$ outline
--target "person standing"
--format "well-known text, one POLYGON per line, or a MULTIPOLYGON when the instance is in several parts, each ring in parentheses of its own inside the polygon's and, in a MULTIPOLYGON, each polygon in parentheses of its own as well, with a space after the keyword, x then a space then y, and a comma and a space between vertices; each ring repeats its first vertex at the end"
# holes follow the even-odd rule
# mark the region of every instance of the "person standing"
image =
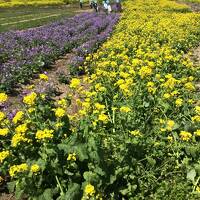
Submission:
POLYGON ((94 9, 95 9, 96 12, 98 12, 98 5, 97 0, 92 0, 92 4, 94 9))
POLYGON ((121 0, 115 0, 116 2, 117 11, 120 12, 122 11, 121 2, 121 0))
POLYGON ((110 0, 106 0, 107 8, 108 14, 110 14, 112 10, 110 3, 110 0))
POLYGON ((79 0, 81 10, 83 7, 83 0, 79 0))
POLYGON ((92 0, 89 0, 89 5, 91 9, 93 8, 93 4, 92 0))

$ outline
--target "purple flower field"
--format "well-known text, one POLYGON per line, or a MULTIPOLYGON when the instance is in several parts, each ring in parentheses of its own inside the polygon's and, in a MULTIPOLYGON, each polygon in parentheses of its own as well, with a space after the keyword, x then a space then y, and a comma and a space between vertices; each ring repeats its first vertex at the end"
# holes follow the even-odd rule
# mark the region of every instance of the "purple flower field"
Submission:
POLYGON ((1 80, 0 89, 9 92, 19 84, 27 82, 33 75, 46 69, 60 56, 73 51, 73 57, 71 63, 74 68, 74 71, 78 71, 78 66, 82 64, 86 55, 96 50, 102 42, 104 42, 111 33, 115 24, 119 18, 119 14, 109 14, 111 15, 92 13, 84 13, 69 19, 62 20, 42 27, 21 31, 12 31, 0 34, 0 78, 1 80))

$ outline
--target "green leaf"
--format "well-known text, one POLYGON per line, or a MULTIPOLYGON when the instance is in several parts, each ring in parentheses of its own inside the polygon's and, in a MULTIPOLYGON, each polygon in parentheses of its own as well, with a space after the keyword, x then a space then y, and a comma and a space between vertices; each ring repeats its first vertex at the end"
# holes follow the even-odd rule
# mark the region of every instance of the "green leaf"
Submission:
POLYGON ((75 200, 80 199, 80 185, 76 183, 72 184, 70 184, 67 191, 64 196, 61 197, 61 200, 75 200))
POLYGON ((196 173, 195 169, 193 169, 187 172, 187 179, 192 181, 193 183, 194 181, 195 176, 196 178, 196 173))
POLYGON ((155 166, 156 162, 156 160, 152 158, 148 157, 147 159, 148 163, 152 166, 155 166))
POLYGON ((13 193, 14 192, 17 181, 13 181, 8 183, 7 182, 8 189, 10 193, 13 193))
POLYGON ((52 200, 53 198, 53 193, 52 189, 49 188, 45 190, 43 194, 38 197, 38 200, 52 200))
POLYGON ((96 174, 92 172, 88 171, 86 172, 84 172, 83 177, 84 175, 84 180, 85 178, 86 182, 93 182, 91 183, 95 182, 98 182, 99 180, 99 176, 96 174))
POLYGON ((78 145, 77 147, 76 145, 75 151, 77 154, 80 161, 84 161, 84 160, 88 159, 88 157, 86 145, 78 145))

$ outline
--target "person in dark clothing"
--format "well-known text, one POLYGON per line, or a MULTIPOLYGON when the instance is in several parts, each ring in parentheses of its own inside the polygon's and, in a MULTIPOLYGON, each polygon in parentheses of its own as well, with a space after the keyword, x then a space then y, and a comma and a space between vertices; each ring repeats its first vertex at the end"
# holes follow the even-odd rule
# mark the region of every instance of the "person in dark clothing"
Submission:
POLYGON ((80 7, 82 10, 83 6, 83 0, 80 0, 80 7))
POLYGON ((115 0, 118 13, 119 12, 121 12, 122 11, 121 0, 115 0))

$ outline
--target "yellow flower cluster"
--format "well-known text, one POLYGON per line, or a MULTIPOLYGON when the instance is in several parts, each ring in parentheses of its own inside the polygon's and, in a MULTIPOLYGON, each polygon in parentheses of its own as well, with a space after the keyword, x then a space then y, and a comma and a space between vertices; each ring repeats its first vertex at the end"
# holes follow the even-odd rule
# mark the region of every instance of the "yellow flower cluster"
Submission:
POLYGON ((73 78, 71 81, 70 87, 75 89, 76 88, 80 85, 80 80, 76 78, 73 78))
POLYGON ((35 137, 36 137, 37 140, 49 139, 53 138, 53 134, 54 130, 45 129, 43 130, 38 130, 35 137))
POLYGON ((95 189, 93 185, 89 184, 87 184, 84 191, 87 196, 93 196, 95 193, 95 189))
POLYGON ((5 114, 4 113, 0 111, 0 122, 5 118, 5 114))
POLYGON ((13 119, 13 123, 16 124, 20 121, 21 121, 24 115, 24 112, 22 111, 18 111, 14 117, 13 119))
POLYGON ((0 153, 0 163, 2 163, 10 154, 10 152, 8 151, 3 151, 1 152, 0 153))
POLYGON ((190 132, 185 131, 181 131, 180 134, 180 136, 181 140, 185 141, 189 141, 191 139, 192 135, 190 132))
POLYGON ((59 118, 61 118, 65 116, 66 112, 63 108, 56 108, 58 109, 53 109, 55 113, 55 116, 59 118))
POLYGON ((18 173, 23 172, 28 170, 28 165, 25 163, 18 165, 14 165, 10 167, 9 172, 10 176, 13 177, 18 173))
POLYGON ((29 106, 33 106, 35 103, 36 97, 37 99, 37 94, 34 92, 32 92, 23 98, 23 102, 29 106))
POLYGON ((0 93, 0 103, 3 103, 7 101, 8 97, 5 93, 0 93))
POLYGON ((40 171, 40 169, 39 165, 35 164, 31 166, 31 172, 36 173, 40 171))
POLYGON ((13 147, 17 147, 21 142, 30 142, 31 140, 27 138, 26 137, 25 135, 27 130, 28 130, 27 124, 23 124, 19 125, 19 126, 15 128, 15 132, 16 132, 13 136, 11 140, 11 144, 13 147))
POLYGON ((48 81, 48 76, 45 74, 40 74, 39 77, 41 80, 48 81))
POLYGON ((0 136, 7 136, 7 135, 9 131, 9 129, 7 128, 4 128, 0 129, 0 136))
POLYGON ((70 153, 68 156, 67 160, 70 161, 76 161, 76 153, 70 153))

